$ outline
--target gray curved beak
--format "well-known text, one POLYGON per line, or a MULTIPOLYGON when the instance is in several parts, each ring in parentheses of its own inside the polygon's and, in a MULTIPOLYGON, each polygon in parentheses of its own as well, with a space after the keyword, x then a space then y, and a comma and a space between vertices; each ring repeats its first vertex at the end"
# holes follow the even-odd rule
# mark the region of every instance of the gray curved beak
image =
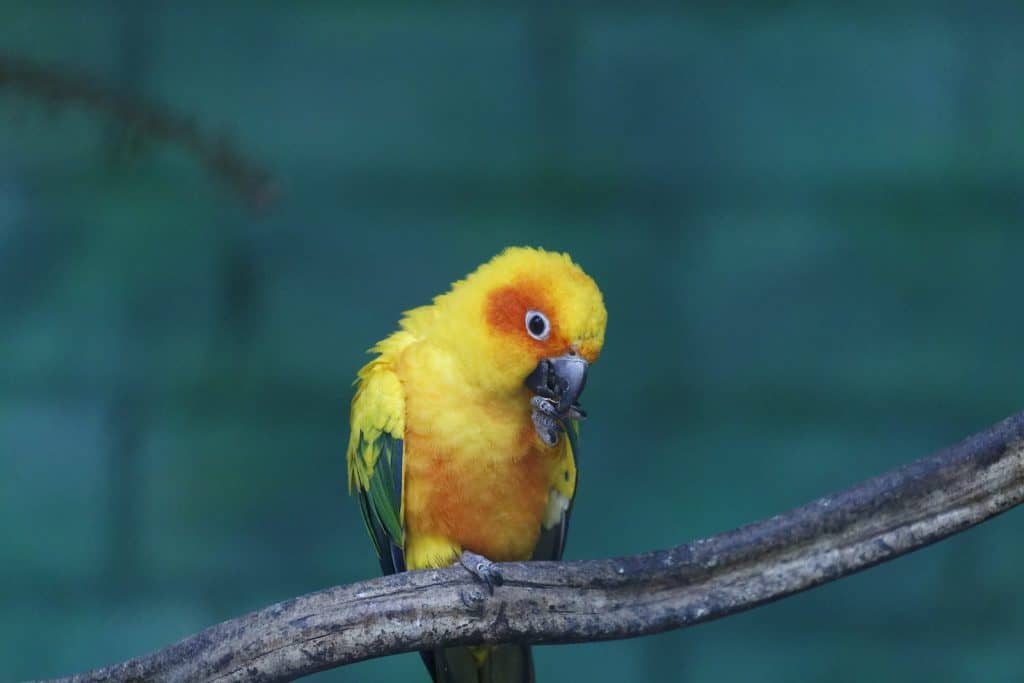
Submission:
POLYGON ((567 354, 542 360, 526 379, 525 384, 537 395, 557 401, 559 414, 564 415, 577 402, 585 387, 589 363, 577 354, 567 354))

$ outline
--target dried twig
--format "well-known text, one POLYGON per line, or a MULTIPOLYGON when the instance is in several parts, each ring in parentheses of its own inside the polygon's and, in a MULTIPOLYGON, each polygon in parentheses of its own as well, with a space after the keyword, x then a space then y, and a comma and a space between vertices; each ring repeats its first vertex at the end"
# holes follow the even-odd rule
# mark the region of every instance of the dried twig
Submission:
POLYGON ((46 66, 15 56, 0 54, 0 86, 30 97, 57 104, 74 106, 104 115, 129 128, 132 134, 176 144, 188 151, 212 172, 226 181, 253 206, 262 207, 273 201, 275 190, 269 174, 248 158, 225 137, 207 135, 193 119, 154 104, 120 94, 93 79, 73 72, 65 67, 46 66))
POLYGON ((1020 413, 949 449, 790 512, 724 534, 667 550, 617 559, 562 563, 521 563, 501 565, 506 580, 492 597, 461 568, 414 572, 320 591, 223 623, 149 655, 63 680, 73 682, 111 680, 280 681, 365 659, 441 645, 502 642, 565 643, 633 637, 688 626, 722 617, 846 576, 955 534, 1024 501, 1024 413, 1020 413))

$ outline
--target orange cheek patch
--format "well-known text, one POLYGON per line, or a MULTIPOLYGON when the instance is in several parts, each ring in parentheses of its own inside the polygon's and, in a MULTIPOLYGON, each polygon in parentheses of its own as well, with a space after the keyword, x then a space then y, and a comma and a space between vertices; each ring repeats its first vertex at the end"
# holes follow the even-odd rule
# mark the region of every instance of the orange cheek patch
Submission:
POLYGON ((525 322, 525 314, 531 307, 535 298, 528 293, 520 286, 508 286, 492 291, 488 297, 486 314, 488 323, 492 328, 508 334, 515 334, 523 331, 525 322))
POLYGON ((486 306, 486 319, 489 326, 493 329, 534 348, 551 349, 566 345, 566 340, 559 335, 553 309, 550 305, 542 289, 530 283, 519 283, 494 290, 488 296, 486 306), (543 343, 533 339, 527 333, 525 327, 526 312, 530 310, 540 310, 547 315, 553 328, 550 338, 543 343))

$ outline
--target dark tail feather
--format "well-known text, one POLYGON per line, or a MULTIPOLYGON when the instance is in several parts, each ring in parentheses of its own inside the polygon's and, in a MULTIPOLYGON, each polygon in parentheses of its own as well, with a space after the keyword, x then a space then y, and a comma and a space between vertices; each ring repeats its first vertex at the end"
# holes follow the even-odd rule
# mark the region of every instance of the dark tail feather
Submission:
POLYGON ((432 676, 435 683, 535 683, 532 656, 528 645, 512 645, 500 645, 491 647, 483 665, 479 666, 469 647, 458 647, 421 652, 421 656, 432 676))

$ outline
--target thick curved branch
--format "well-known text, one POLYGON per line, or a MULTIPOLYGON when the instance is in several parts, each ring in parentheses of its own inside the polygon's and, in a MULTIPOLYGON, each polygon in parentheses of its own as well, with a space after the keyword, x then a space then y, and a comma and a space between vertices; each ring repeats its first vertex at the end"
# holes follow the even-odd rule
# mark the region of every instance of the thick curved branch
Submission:
POLYGON ((790 512, 730 532, 666 550, 610 560, 561 563, 517 563, 501 565, 506 580, 492 597, 461 568, 413 572, 320 591, 223 623, 156 652, 121 664, 65 679, 69 681, 134 680, 268 681, 283 680, 374 657, 444 645, 499 642, 564 643, 633 637, 689 626, 734 613, 846 576, 955 534, 1024 501, 1024 413, 1020 413, 946 450, 790 512))
POLYGON ((224 137, 213 137, 203 132, 194 120, 155 104, 120 94, 94 80, 66 69, 38 64, 25 59, 0 53, 0 88, 7 88, 44 101, 75 106, 107 116, 126 127, 135 135, 177 144, 195 157, 213 173, 226 181, 253 206, 262 207, 273 201, 276 192, 269 174, 242 153, 224 137))

